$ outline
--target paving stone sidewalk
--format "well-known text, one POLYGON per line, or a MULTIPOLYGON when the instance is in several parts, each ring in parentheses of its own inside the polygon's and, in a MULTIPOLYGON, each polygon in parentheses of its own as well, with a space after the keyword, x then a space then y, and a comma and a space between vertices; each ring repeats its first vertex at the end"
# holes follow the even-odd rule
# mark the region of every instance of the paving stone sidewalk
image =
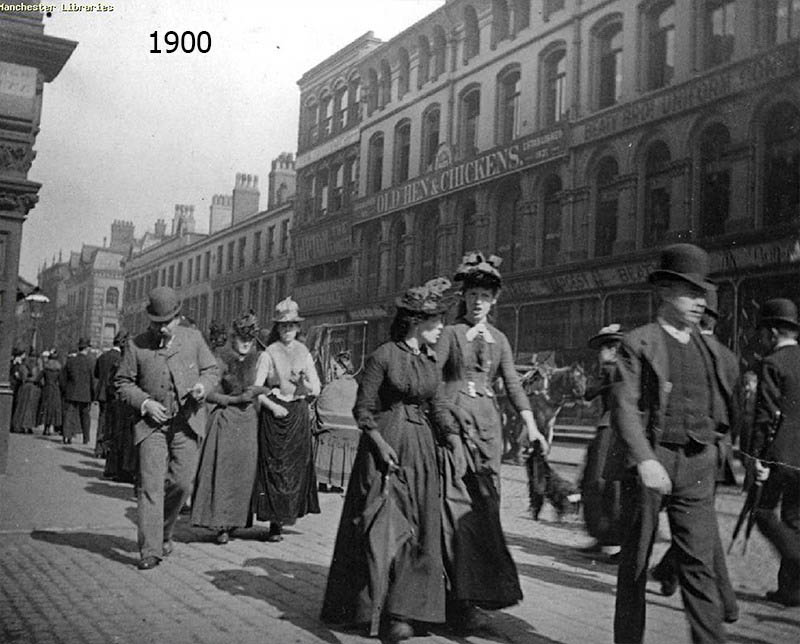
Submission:
MULTIPOLYGON (((341 494, 320 494, 322 513, 299 520, 280 544, 265 543, 266 524, 242 531, 226 546, 215 545, 212 532, 193 528, 181 517, 175 552, 153 571, 137 571, 135 508, 131 487, 102 479, 102 461, 93 458, 89 445, 62 446, 57 438, 11 435, 8 473, 0 477, 0 643, 17 644, 53 642, 103 644, 185 643, 374 643, 361 632, 332 630, 317 619, 342 503, 341 494)), ((458 637, 442 628, 410 641, 446 643, 518 642, 527 644, 612 642, 615 567, 580 554, 576 549, 589 543, 576 516, 558 522, 547 507, 542 520, 534 522, 527 511, 524 469, 504 465, 502 513, 510 547, 518 566, 525 598, 517 607, 489 614, 490 628, 476 636, 458 637)), ((761 644, 800 641, 800 609, 786 609, 760 599, 774 584, 778 563, 759 534, 754 534, 745 557, 738 546, 729 558, 732 579, 740 599, 741 620, 728 628, 730 642, 761 644)), ((648 589, 647 644, 679 644, 690 641, 679 595, 663 598, 653 582, 648 589)), ((726 545, 743 498, 734 490, 723 490, 717 498, 721 529, 726 545)), ((666 549, 666 541, 656 543, 655 557, 666 549)), ((563 468, 563 475, 577 477, 576 468, 563 468)))

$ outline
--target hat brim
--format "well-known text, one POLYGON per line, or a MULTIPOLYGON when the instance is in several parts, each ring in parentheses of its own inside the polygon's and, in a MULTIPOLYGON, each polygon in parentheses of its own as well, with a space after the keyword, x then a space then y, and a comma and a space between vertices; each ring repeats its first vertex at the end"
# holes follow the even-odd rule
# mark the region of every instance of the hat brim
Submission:
POLYGON ((475 287, 494 289, 500 289, 502 286, 502 279, 499 275, 495 275, 484 271, 473 271, 471 272, 462 272, 456 273, 453 279, 454 282, 460 282, 462 290, 475 287))
POLYGON ((795 319, 777 316, 772 317, 767 317, 758 321, 758 328, 763 328, 773 326, 787 326, 800 331, 800 323, 795 319))
POLYGON ((666 281, 684 281, 696 286, 706 291, 716 291, 718 286, 699 275, 700 274, 681 273, 674 271, 663 269, 656 269, 649 275, 648 279, 651 284, 657 284, 666 281))
POLYGON ((164 315, 156 315, 151 312, 150 306, 146 307, 146 311, 150 321, 159 323, 168 322, 174 319, 180 312, 182 307, 180 302, 176 307, 170 314, 164 315))
POLYGON ((290 318, 283 318, 275 319, 274 322, 275 324, 301 322, 306 319, 300 316, 295 316, 290 318))
POLYGON ((602 345, 613 342, 621 342, 623 335, 622 333, 605 333, 603 334, 598 334, 592 337, 588 342, 588 346, 593 349, 599 349, 602 345))

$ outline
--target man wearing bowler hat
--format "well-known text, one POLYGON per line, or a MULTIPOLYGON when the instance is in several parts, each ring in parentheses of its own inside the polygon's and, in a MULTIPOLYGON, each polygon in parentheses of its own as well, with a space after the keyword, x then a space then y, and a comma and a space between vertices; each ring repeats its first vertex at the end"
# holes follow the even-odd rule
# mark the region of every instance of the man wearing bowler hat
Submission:
POLYGON ((645 595, 649 559, 662 506, 667 510, 678 566, 683 601, 694 643, 724 642, 723 615, 714 569, 715 543, 719 539, 714 503, 714 490, 719 438, 730 426, 733 385, 716 342, 710 342, 699 333, 698 326, 704 311, 706 292, 714 288, 708 280, 709 258, 705 250, 690 244, 676 244, 662 250, 659 267, 649 275, 660 301, 656 320, 624 335, 618 351, 618 374, 611 400, 612 426, 617 430, 616 444, 607 461, 607 478, 622 479, 622 516, 627 518, 620 557, 614 623, 614 639, 617 644, 641 643, 644 637, 646 604, 645 595))
POLYGON ((754 427, 750 451, 757 459, 755 463, 756 478, 763 486, 760 500, 755 512, 756 523, 763 534, 777 549, 781 557, 777 590, 768 592, 767 599, 789 606, 800 606, 800 358, 798 313, 796 305, 788 299, 779 298, 765 302, 760 311, 759 324, 763 340, 771 347, 771 353, 764 358, 758 383, 754 427), (780 503, 780 519, 775 510, 780 503))
POLYGON ((198 330, 180 326, 180 302, 175 291, 168 287, 159 287, 151 291, 146 311, 150 319, 148 330, 130 340, 114 380, 121 401, 133 407, 140 416, 134 427, 134 443, 138 446, 140 461, 140 476, 138 498, 138 542, 141 558, 137 568, 143 570, 152 569, 172 551, 172 532, 180 511, 190 491, 196 468, 199 444, 205 434, 206 416, 204 397, 216 386, 218 379, 217 363, 198 330))
POLYGON ((63 432, 63 443, 71 443, 73 435, 80 429, 83 437, 83 444, 88 444, 90 440, 90 414, 94 391, 94 361, 89 353, 90 341, 86 338, 80 338, 78 342, 78 352, 68 358, 62 370, 62 383, 65 405, 65 414, 63 432))

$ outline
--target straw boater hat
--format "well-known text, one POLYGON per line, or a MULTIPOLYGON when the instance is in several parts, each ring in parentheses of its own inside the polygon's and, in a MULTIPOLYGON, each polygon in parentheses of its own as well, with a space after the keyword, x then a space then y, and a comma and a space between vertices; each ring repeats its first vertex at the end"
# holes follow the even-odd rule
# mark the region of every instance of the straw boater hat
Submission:
POLYGON ((705 250, 692 244, 681 243, 665 247, 661 253, 659 267, 649 275, 649 281, 654 284, 669 281, 681 280, 692 284, 707 291, 716 290, 716 285, 709 281, 707 277, 710 270, 710 262, 709 257, 705 250))
POLYGON ((794 302, 788 299, 782 298, 776 298, 767 301, 762 305, 759 316, 758 327, 776 327, 774 326, 788 327, 796 330, 800 329, 800 324, 798 324, 798 313, 797 308, 794 302))
POLYGON ((480 251, 473 251, 464 255, 454 277, 454 281, 462 283, 462 288, 479 287, 485 287, 491 289, 498 289, 503 285, 499 269, 503 259, 495 255, 485 256, 480 251))
POLYGON ((401 296, 394 301, 397 308, 409 313, 424 316, 432 316, 444 313, 449 305, 445 294, 451 285, 450 281, 443 277, 438 277, 425 283, 424 285, 410 288, 401 296))
POLYGON ((622 328, 620 324, 614 323, 601 328, 599 332, 589 340, 588 344, 591 349, 598 349, 603 345, 621 341, 623 334, 622 328))
POLYGON ((169 322, 178 315, 181 309, 181 303, 175 291, 171 287, 162 286, 152 290, 149 295, 149 303, 145 309, 151 321, 156 322, 169 322))
POLYGON ((299 305, 289 296, 277 304, 275 309, 276 313, 276 318, 272 321, 275 323, 301 322, 305 319, 299 316, 299 305))

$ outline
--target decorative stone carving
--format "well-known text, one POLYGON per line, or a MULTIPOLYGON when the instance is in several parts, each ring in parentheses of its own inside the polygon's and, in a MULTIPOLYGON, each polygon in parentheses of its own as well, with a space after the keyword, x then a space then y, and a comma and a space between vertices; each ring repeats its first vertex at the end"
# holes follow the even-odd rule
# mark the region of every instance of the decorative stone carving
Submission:
POLYGON ((2 143, 0 146, 0 172, 7 172, 9 171, 25 173, 29 170, 33 161, 35 154, 29 146, 23 145, 14 145, 7 143, 2 143))
POLYGON ((38 201, 38 195, 32 194, 16 194, 3 191, 0 195, 0 211, 17 211, 26 214, 33 208, 38 201))

